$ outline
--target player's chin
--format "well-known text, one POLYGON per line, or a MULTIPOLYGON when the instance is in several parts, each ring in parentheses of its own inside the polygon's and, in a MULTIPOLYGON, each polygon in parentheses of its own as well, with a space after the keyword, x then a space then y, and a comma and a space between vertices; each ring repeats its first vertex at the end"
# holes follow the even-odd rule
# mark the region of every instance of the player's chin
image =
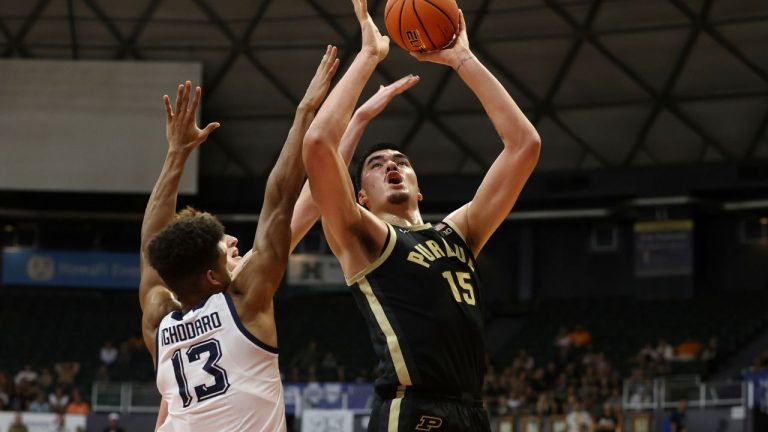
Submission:
POLYGON ((387 195, 387 199, 390 204, 402 204, 408 201, 410 197, 407 190, 396 190, 392 191, 387 195))

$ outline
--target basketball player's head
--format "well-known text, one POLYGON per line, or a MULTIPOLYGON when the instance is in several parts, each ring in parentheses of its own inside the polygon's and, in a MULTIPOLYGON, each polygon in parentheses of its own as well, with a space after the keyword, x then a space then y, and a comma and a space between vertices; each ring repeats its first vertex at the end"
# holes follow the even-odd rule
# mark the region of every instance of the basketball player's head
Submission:
POLYGON ((211 294, 224 291, 231 281, 231 274, 240 259, 236 245, 237 239, 224 233, 224 227, 212 214, 187 208, 177 214, 175 220, 156 235, 148 245, 148 256, 151 266, 156 269, 168 286, 182 299, 190 294, 211 294))
POLYGON ((357 200, 359 204, 374 212, 385 207, 413 205, 417 207, 422 198, 418 185, 417 176, 409 159, 396 145, 389 143, 381 143, 372 146, 365 151, 359 159, 356 169, 354 179, 357 192, 357 200))

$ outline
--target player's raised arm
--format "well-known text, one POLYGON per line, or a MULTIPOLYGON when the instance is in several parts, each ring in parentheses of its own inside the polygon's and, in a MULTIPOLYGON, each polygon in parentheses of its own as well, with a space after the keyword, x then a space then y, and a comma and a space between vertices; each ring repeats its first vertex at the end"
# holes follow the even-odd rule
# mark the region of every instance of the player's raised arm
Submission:
POLYGON ((278 158, 268 178, 263 203, 252 249, 244 258, 233 279, 231 294, 239 301, 244 301, 245 309, 241 310, 241 318, 245 318, 242 313, 253 312, 258 313, 271 305, 272 297, 282 278, 287 263, 291 241, 291 221, 295 205, 305 177, 305 173, 301 157, 304 136, 314 118, 315 113, 325 98, 339 63, 336 57, 337 48, 329 45, 304 96, 297 109, 293 124, 278 158))
POLYGON ((139 300, 143 312, 142 325, 149 350, 154 355, 154 343, 149 343, 154 337, 154 330, 164 315, 179 305, 158 274, 149 264, 147 257, 147 247, 152 238, 174 219, 180 182, 186 162, 192 151, 205 141, 210 133, 220 126, 218 122, 211 123, 201 130, 196 125, 196 110, 200 103, 201 91, 200 87, 196 87, 191 105, 192 84, 188 81, 178 87, 174 109, 171 105, 169 96, 165 95, 163 99, 166 111, 166 136, 168 143, 168 150, 162 170, 148 201, 143 220, 141 234, 141 275, 139 291, 139 300))
MULTIPOLYGON (((377 219, 370 230, 363 226, 368 222, 354 199, 354 189, 345 165, 337 150, 337 146, 350 120, 351 115, 364 87, 378 64, 389 53, 389 38, 381 34, 368 13, 366 0, 353 0, 355 12, 361 27, 362 47, 344 76, 332 91, 309 130, 304 142, 303 156, 313 197, 323 217, 325 229, 330 230, 329 243, 344 267, 349 267, 347 256, 362 257, 362 261, 370 260, 378 251, 377 243, 383 243, 387 228, 377 219), (369 250, 351 249, 346 245, 359 245, 361 239, 347 234, 352 232, 370 234, 374 237, 365 241, 369 250), (333 238, 339 239, 344 244, 337 244, 333 238)), ((365 266, 362 262, 352 266, 365 266)), ((344 268, 348 274, 352 269, 344 268)))
MULTIPOLYGON (((340 155, 346 166, 349 166, 351 160, 368 124, 384 110, 395 97, 417 84, 419 80, 419 76, 408 75, 389 85, 380 87, 377 92, 355 111, 341 139, 338 149, 340 155)), ((312 197, 308 181, 304 186, 295 207, 291 227, 292 237, 290 250, 292 251, 315 223, 320 213, 312 197)))
POLYGON ((465 21, 461 14, 461 31, 453 48, 427 54, 411 53, 421 61, 430 61, 452 67, 478 98, 500 136, 505 146, 486 174, 472 201, 447 217, 458 227, 474 254, 478 254, 489 238, 508 215, 538 160, 540 149, 540 136, 503 86, 474 55, 470 49, 465 21))

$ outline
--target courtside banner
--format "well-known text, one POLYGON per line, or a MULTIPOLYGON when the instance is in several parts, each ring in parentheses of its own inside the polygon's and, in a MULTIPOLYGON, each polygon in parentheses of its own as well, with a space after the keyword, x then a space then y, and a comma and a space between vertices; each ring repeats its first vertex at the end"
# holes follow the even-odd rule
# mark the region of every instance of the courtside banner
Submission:
POLYGON ((19 248, 5 248, 3 252, 2 281, 4 285, 25 285, 105 288, 138 288, 140 275, 139 258, 138 253, 122 253, 55 251, 19 248))
POLYGON ((287 284, 293 286, 310 286, 314 287, 321 286, 346 287, 344 275, 337 258, 330 255, 304 254, 294 254, 289 257, 287 273, 287 284))

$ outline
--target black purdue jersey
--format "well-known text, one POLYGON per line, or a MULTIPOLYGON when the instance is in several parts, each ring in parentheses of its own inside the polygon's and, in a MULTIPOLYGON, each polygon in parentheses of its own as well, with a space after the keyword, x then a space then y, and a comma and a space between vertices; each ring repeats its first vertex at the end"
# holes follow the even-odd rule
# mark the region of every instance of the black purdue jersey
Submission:
POLYGON ((380 375, 375 384, 379 395, 394 395, 408 387, 427 393, 442 394, 463 394, 480 399, 483 380, 485 351, 480 286, 474 258, 462 236, 450 221, 444 221, 433 227, 428 224, 414 227, 404 228, 387 225, 389 231, 383 252, 379 258, 364 270, 348 280, 358 305, 365 317, 379 362, 380 375))

